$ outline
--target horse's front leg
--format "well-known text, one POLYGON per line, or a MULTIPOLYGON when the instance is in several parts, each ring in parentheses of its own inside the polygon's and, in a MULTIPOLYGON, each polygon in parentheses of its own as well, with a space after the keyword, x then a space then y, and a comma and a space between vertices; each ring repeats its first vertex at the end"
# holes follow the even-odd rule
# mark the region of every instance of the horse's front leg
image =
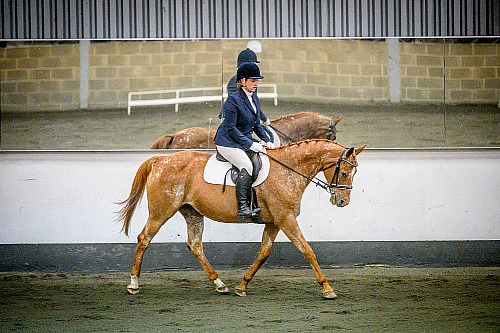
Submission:
POLYGON ((235 289, 236 294, 240 296, 246 296, 246 290, 248 284, 261 266, 265 263, 271 252, 272 246, 277 235, 280 229, 273 224, 266 224, 266 226, 263 233, 260 250, 258 256, 256 260, 253 264, 247 271, 244 276, 241 283, 235 289))
POLYGON ((218 278, 218 274, 207 259, 204 253, 202 241, 202 237, 204 226, 203 216, 189 206, 184 206, 179 210, 186 220, 188 232, 188 238, 187 247, 199 262, 208 277, 216 286, 216 291, 220 294, 225 294, 229 293, 228 287, 218 278))
POLYGON ((329 284, 325 276, 321 270, 317 261, 316 256, 314 252, 305 239, 294 216, 291 216, 279 225, 280 228, 295 246, 301 251, 304 256, 309 262, 313 270, 318 283, 322 286, 322 291, 324 299, 333 299, 337 297, 333 289, 329 284))

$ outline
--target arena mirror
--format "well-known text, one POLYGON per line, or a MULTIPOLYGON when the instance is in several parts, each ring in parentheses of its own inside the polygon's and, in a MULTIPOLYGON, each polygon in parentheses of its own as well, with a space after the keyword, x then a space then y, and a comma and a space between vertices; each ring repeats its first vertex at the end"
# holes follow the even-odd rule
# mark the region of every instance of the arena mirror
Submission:
POLYGON ((158 137, 192 127, 216 129, 219 123, 219 113, 227 93, 227 84, 236 73, 238 55, 248 48, 255 53, 264 79, 260 83, 259 92, 264 113, 271 119, 306 111, 320 113, 342 121, 336 126, 339 143, 356 146, 413 148, 418 147, 497 146, 499 141, 497 108, 498 92, 495 85, 498 81, 497 46, 494 41, 429 39, 310 39, 138 40, 43 42, 4 42, 1 48, 1 150, 50 150, 149 149, 158 137), (174 98, 180 98, 182 103, 170 104, 174 98))

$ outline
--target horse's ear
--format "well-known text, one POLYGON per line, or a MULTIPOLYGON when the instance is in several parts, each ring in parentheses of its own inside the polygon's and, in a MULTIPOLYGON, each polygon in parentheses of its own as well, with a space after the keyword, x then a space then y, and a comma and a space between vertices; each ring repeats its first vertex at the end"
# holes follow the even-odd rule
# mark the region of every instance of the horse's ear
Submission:
POLYGON ((346 157, 347 158, 353 154, 354 152, 354 148, 352 147, 350 148, 349 148, 345 155, 346 157))
POLYGON ((364 149, 364 147, 365 149, 367 145, 366 144, 361 147, 356 149, 355 151, 356 155, 359 155, 364 149))
POLYGON ((334 125, 336 125, 342 120, 343 116, 341 115, 338 119, 334 120, 333 121, 334 125))

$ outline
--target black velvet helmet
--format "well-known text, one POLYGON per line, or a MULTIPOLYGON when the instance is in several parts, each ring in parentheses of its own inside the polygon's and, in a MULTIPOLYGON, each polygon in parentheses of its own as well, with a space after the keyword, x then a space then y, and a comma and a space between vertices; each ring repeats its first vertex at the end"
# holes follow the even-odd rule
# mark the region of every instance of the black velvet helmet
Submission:
POLYGON ((246 49, 240 52, 237 59, 237 67, 246 62, 260 63, 259 62, 255 52, 248 48, 246 48, 246 49))
POLYGON ((247 62, 242 64, 238 67, 237 74, 237 81, 244 78, 247 79, 249 78, 254 79, 262 79, 265 77, 261 76, 259 67, 254 63, 252 62, 247 62))

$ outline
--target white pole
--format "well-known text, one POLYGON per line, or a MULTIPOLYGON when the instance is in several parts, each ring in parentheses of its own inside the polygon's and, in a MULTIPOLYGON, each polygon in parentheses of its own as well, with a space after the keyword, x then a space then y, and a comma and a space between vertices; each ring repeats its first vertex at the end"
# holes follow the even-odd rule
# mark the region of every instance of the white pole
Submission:
POLYGON ((393 103, 399 103, 401 100, 401 84, 400 65, 399 38, 387 38, 388 54, 389 79, 390 97, 390 101, 393 103))
POLYGON ((89 85, 89 58, 90 40, 81 40, 80 43, 80 109, 88 109, 89 85))

